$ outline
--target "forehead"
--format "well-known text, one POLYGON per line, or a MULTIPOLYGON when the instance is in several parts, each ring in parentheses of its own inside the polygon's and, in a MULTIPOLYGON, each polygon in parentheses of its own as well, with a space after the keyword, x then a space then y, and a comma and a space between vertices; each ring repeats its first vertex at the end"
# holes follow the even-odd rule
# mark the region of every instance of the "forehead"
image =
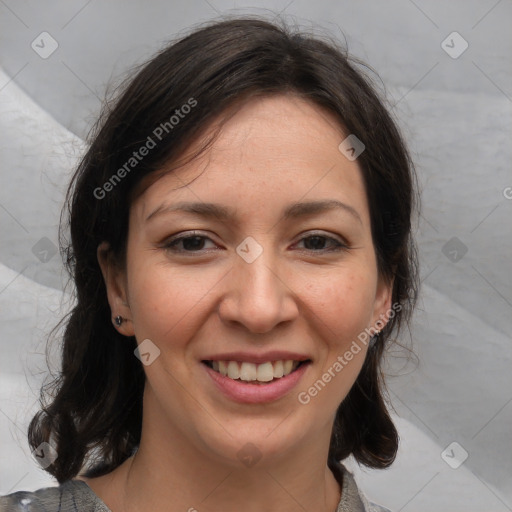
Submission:
MULTIPOLYGON (((338 199, 351 204, 357 209, 362 217, 368 219, 365 189, 361 171, 356 161, 350 161, 339 151, 338 146, 347 135, 333 114, 310 102, 292 95, 281 95, 254 99, 246 103, 222 124, 221 130, 208 150, 185 165, 165 174, 151 185, 134 203, 133 208, 141 216, 149 214, 150 210, 163 202, 190 200, 209 202, 213 200, 235 206, 242 214, 263 203, 267 206, 265 211, 270 214, 273 208, 303 200, 338 199)), ((201 145, 200 141, 191 145, 188 151, 192 153, 201 145)), ((206 136, 214 129, 214 124, 204 132, 206 136)))

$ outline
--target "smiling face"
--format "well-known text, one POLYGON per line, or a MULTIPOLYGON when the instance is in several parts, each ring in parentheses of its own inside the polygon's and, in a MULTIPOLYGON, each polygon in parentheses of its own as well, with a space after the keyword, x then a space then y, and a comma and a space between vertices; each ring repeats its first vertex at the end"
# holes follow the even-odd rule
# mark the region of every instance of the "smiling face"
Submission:
POLYGON ((356 337, 390 308, 391 286, 379 279, 364 183, 357 161, 349 161, 337 148, 346 135, 333 117, 318 107, 297 97, 281 95, 247 102, 225 125, 210 149, 199 158, 155 181, 131 206, 125 268, 121 272, 100 257, 113 315, 128 318, 119 331, 145 341, 150 364, 143 366, 147 377, 144 404, 143 438, 150 435, 160 443, 179 443, 180 450, 240 465, 236 455, 246 443, 253 443, 264 457, 282 456, 308 443, 326 454, 335 412, 353 384, 365 359, 365 346, 305 406, 297 396, 318 381, 349 348, 356 337), (299 361, 305 361, 288 376, 280 377, 296 367, 299 361), (161 352, 153 361, 155 345, 161 352))

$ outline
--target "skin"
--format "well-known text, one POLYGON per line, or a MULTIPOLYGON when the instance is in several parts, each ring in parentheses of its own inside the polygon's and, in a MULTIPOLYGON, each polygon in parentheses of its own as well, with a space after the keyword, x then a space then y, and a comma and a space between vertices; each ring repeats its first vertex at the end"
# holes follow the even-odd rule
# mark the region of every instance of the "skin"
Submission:
POLYGON ((126 265, 121 268, 111 257, 105 244, 98 248, 98 257, 104 276, 113 317, 120 315, 126 319, 118 330, 141 341, 149 338, 162 352, 145 370, 147 378, 144 399, 142 438, 138 452, 109 475, 85 480, 114 512, 150 511, 294 511, 298 510, 335 511, 342 491, 326 463, 335 411, 352 386, 363 364, 366 347, 305 406, 298 401, 297 394, 309 388, 350 346, 360 332, 372 326, 390 309, 392 285, 379 277, 370 226, 369 210, 362 175, 356 160, 351 162, 337 148, 346 135, 328 112, 297 97, 288 95, 254 99, 244 105, 226 124, 211 148, 203 156, 155 181, 131 206, 126 265), (290 393, 274 402, 263 404, 239 404, 219 393, 200 361, 207 355, 233 350, 266 351, 275 349, 306 353, 312 361, 301 381, 290 393), (181 212, 166 212, 146 218, 163 204, 172 205, 182 201, 213 202, 233 209, 235 216, 228 222, 181 212), (283 219, 283 210, 292 203, 336 199, 355 209, 356 216, 340 208, 299 218, 283 219), (235 250, 248 235, 254 238, 264 251, 253 263, 247 263, 235 250), (251 468, 242 465, 236 454, 248 441, 256 446, 263 457, 251 468), (208 238, 195 244, 178 243, 174 252, 164 243, 177 233, 208 238), (340 249, 337 241, 349 247, 340 249))

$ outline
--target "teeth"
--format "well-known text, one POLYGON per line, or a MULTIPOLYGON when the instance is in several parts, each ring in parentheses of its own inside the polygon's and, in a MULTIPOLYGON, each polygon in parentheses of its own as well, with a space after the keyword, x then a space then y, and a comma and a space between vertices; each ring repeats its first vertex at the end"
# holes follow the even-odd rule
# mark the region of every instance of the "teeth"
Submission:
POLYGON ((226 362, 224 361, 219 361, 219 371, 223 376, 227 376, 228 375, 228 371, 226 362))
POLYGON ((212 361, 212 368, 221 374, 235 380, 239 379, 248 382, 254 381, 263 382, 269 382, 276 378, 280 378, 289 374, 298 367, 300 361, 286 360, 271 362, 267 362, 260 364, 256 364, 248 362, 244 362, 240 363, 236 361, 212 361))
POLYGON ((274 364, 274 377, 277 378, 284 376, 284 368, 283 361, 276 361, 274 364))
POLYGON ((294 363, 295 362, 291 360, 287 360, 283 362, 283 367, 284 375, 291 373, 294 363))
POLYGON ((240 374, 240 379, 246 381, 253 381, 257 380, 257 369, 256 365, 251 363, 245 362, 244 361, 241 365, 240 374))
POLYGON ((237 362, 233 361, 229 361, 228 366, 228 377, 232 379, 238 379, 240 376, 239 367, 237 362))
POLYGON ((257 380, 261 382, 267 382, 272 381, 274 377, 273 366, 271 362, 267 362, 257 366, 257 380))

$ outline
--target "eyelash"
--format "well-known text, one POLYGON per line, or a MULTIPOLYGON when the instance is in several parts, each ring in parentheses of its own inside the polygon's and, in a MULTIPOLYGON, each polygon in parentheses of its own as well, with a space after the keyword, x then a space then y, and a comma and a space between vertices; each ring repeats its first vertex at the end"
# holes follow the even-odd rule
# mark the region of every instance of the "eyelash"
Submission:
MULTIPOLYGON (((185 240, 196 238, 213 241, 208 237, 200 233, 190 232, 190 233, 172 238, 166 241, 162 245, 163 248, 175 253, 187 254, 203 253, 203 249, 196 251, 189 251, 182 249, 175 249, 176 244, 185 240)), ((304 251, 315 253, 326 253, 344 251, 348 249, 348 245, 332 237, 318 233, 312 233, 300 239, 298 243, 311 238, 320 238, 335 244, 335 247, 331 249, 322 249, 318 250, 310 249, 301 249, 304 251)))

